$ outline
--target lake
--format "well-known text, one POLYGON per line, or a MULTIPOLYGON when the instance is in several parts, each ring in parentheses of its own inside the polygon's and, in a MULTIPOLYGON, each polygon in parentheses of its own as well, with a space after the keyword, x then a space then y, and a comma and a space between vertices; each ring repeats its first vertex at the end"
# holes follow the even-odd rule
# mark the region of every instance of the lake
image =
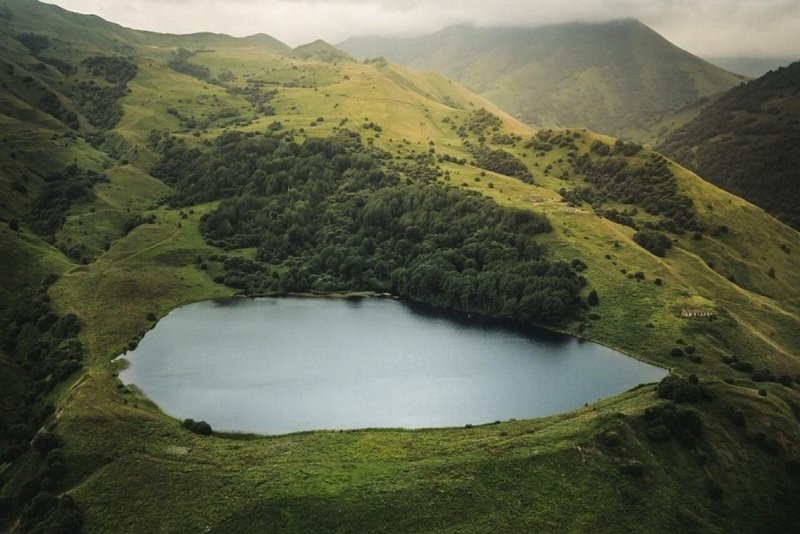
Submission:
POLYGON ((532 418, 564 412, 644 383, 661 380, 667 371, 634 359, 600 345, 544 330, 435 310, 391 299, 293 298, 262 298, 199 302, 176 309, 161 320, 126 357, 132 365, 120 374, 124 383, 136 385, 169 415, 206 421, 216 430, 279 434, 305 430, 380 427, 424 428, 484 423, 515 418, 532 418))

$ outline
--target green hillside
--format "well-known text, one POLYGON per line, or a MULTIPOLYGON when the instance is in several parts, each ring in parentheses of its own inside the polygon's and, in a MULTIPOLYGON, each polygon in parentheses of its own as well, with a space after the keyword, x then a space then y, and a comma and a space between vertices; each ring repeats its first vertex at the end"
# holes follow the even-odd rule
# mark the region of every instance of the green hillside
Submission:
POLYGON ((800 154, 797 149, 800 139, 800 63, 793 63, 787 67, 779 68, 702 105, 693 119, 671 132, 659 142, 658 148, 713 183, 762 207, 770 213, 795 228, 800 228, 800 208, 797 204, 800 194, 800 154))
POLYGON ((39 532, 578 531, 791 531, 800 519, 793 497, 800 489, 800 233, 649 149, 580 129, 535 131, 480 96, 437 74, 414 72, 382 59, 352 61, 321 41, 292 50, 264 35, 241 39, 211 34, 168 36, 137 32, 29 0, 3 0, 0 40, 0 192, 0 529, 39 532), (321 431, 275 436, 193 433, 117 377, 123 363, 115 360, 171 309, 200 299, 287 293, 389 292, 407 299, 530 323, 584 337, 672 370, 670 377, 557 416, 464 428, 321 431), (681 317, 685 307, 714 314, 715 319, 681 317))
POLYGON ((721 92, 741 83, 743 78, 716 67, 674 46, 645 25, 632 19, 601 24, 568 24, 535 28, 481 28, 464 25, 450 27, 428 36, 409 38, 351 38, 338 46, 358 58, 382 56, 414 68, 441 72, 494 102, 520 120, 536 127, 584 127, 611 134, 636 135, 638 128, 646 124, 653 113, 674 109, 699 97, 721 92))

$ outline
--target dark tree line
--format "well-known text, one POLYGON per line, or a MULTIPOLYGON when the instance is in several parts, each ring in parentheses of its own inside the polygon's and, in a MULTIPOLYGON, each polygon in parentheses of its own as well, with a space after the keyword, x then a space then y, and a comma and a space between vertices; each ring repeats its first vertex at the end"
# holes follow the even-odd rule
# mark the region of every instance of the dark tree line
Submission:
MULTIPOLYGON (((385 291, 444 307, 552 324, 562 323, 581 309, 579 293, 585 282, 568 263, 548 261, 534 236, 552 229, 544 216, 529 211, 504 208, 479 195, 440 185, 423 173, 416 179, 398 172, 399 165, 386 154, 361 144, 358 134, 344 131, 332 139, 310 139, 300 145, 275 136, 232 133, 221 136, 209 150, 189 149, 173 139, 160 140, 165 156, 153 171, 174 187, 171 204, 182 205, 223 198, 217 209, 202 219, 201 229, 209 242, 227 249, 256 247, 256 260, 222 257, 224 273, 219 280, 246 292, 364 290, 385 291)), ((434 169, 432 157, 416 161, 416 166, 434 169)))
POLYGON ((77 83, 77 88, 72 96, 80 107, 81 111, 93 126, 105 130, 111 129, 117 125, 123 116, 123 110, 119 101, 126 95, 128 90, 127 83, 135 77, 138 71, 137 65, 126 58, 115 56, 106 56, 100 55, 84 59, 81 63, 92 76, 100 77, 107 85, 91 80, 82 80, 77 83))
POLYGON ((507 151, 500 149, 492 149, 484 145, 480 145, 472 149, 472 154, 475 159, 475 165, 486 170, 517 178, 526 183, 533 183, 533 178, 525 164, 507 151))
POLYGON ((800 182, 797 170, 800 166, 800 119, 796 111, 800 98, 800 61, 786 67, 772 71, 757 79, 736 87, 705 105, 697 117, 668 135, 658 148, 709 181, 760 206, 796 229, 800 229, 800 208, 797 201, 800 196, 800 182))
POLYGON ((0 529, 13 525, 14 518, 19 518, 19 524, 24 532, 78 532, 82 524, 81 512, 70 496, 56 497, 57 492, 63 491, 62 482, 67 473, 67 464, 63 449, 63 441, 49 423, 55 410, 49 399, 50 394, 56 386, 80 370, 83 348, 77 338, 82 328, 80 320, 73 314, 60 316, 52 310, 46 288, 56 280, 56 276, 48 276, 40 287, 26 298, 19 299, 3 320, 2 348, 9 356, 9 370, 12 366, 17 370, 13 379, 18 382, 5 396, 0 412, 0 463, 7 463, 4 476, 14 475, 15 479, 0 501, 0 529))
POLYGON ((691 199, 680 192, 675 178, 669 168, 665 159, 653 153, 644 164, 635 163, 625 155, 637 153, 642 148, 638 145, 621 143, 613 148, 601 142, 595 142, 590 152, 575 157, 572 161, 574 169, 591 188, 580 190, 580 199, 589 201, 599 205, 604 201, 614 201, 632 205, 652 215, 660 215, 658 224, 646 223, 641 226, 678 233, 682 233, 687 230, 703 230, 691 199))
POLYGON ((45 177, 45 184, 31 206, 31 212, 28 218, 28 223, 32 230, 41 235, 52 239, 57 231, 61 228, 66 220, 66 215, 72 205, 82 202, 88 202, 94 199, 94 185, 107 181, 105 176, 94 171, 81 168, 73 164, 66 167, 61 171, 53 173, 45 177))
POLYGON ((652 230, 643 230, 634 234, 633 238, 635 242, 656 256, 664 257, 666 253, 666 250, 672 247, 672 242, 670 238, 660 232, 652 230))

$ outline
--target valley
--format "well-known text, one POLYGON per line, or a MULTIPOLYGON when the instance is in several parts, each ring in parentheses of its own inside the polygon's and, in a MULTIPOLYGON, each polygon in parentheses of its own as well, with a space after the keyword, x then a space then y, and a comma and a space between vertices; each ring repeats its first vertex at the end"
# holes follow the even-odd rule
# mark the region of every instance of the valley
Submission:
MULTIPOLYGON (((791 497, 798 491, 800 456, 800 234, 746 200, 732 195, 646 145, 610 137, 549 116, 524 120, 556 129, 534 128, 497 105, 439 74, 414 71, 376 53, 359 60, 321 41, 293 49, 264 34, 240 39, 217 34, 165 35, 133 30, 34 1, 2 0, 0 159, 0 302, 4 319, 0 356, 2 435, 2 528, 78 531, 274 531, 788 531, 799 519, 791 497), (601 344, 671 371, 671 376, 560 415, 455 428, 318 431, 271 436, 193 432, 118 377, 124 367, 113 359, 134 347, 162 316, 187 303, 236 296, 357 293, 386 293, 428 305, 536 325, 601 344), (684 309, 715 316, 684 318, 684 309)), ((711 92, 733 87, 740 78, 702 65, 711 92)), ((604 116, 597 125, 629 122, 604 116)))

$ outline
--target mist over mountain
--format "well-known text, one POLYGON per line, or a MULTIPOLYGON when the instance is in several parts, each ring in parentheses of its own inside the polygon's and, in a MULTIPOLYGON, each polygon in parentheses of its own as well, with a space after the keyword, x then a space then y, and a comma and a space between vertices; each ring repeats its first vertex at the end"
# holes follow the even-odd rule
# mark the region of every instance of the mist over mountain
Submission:
POLYGON ((346 40, 337 46, 358 58, 382 56, 414 68, 442 72, 496 103, 520 120, 538 127, 568 127, 581 126, 607 133, 617 133, 643 123, 652 114, 672 109, 700 97, 721 92, 741 83, 745 78, 726 71, 676 47, 642 23, 630 19, 601 24, 566 24, 534 28, 482 28, 469 25, 451 26, 428 36, 409 38, 360 37, 346 40))
MULTIPOLYGON (((7 532, 426 532, 793 532, 800 515, 800 395, 800 232, 640 142, 577 128, 537 129, 438 72, 419 72, 389 60, 392 40, 360 61, 320 39, 292 48, 265 33, 242 38, 213 33, 180 35, 138 31, 32 0, 0 0, 0 531, 7 532), (480 336, 497 327, 554 338, 571 351, 593 342, 663 368, 667 376, 551 417, 534 419, 528 411, 482 424, 448 393, 453 380, 466 379, 467 395, 478 402, 516 387, 555 401, 610 372, 591 357, 568 356, 582 366, 563 382, 544 375, 557 389, 543 394, 521 369, 497 391, 460 364, 465 356, 444 338, 439 350, 456 368, 439 375, 437 355, 409 375, 390 364, 376 394, 429 412, 431 395, 443 394, 458 416, 453 427, 336 429, 267 436, 228 432, 238 426, 208 419, 208 406, 229 407, 219 389, 201 377, 195 339, 174 343, 190 366, 177 372, 198 386, 197 412, 175 416, 124 377, 125 361, 166 315, 190 302, 211 301, 221 315, 250 298, 279 299, 290 295, 313 307, 326 296, 353 310, 375 297, 420 304, 413 323, 427 324, 455 313, 480 336), (399 393, 395 386, 431 371, 442 387, 399 393)), ((624 129, 656 112, 672 153, 704 173, 737 150, 757 164, 745 173, 756 184, 779 155, 796 168, 797 72, 794 66, 739 87, 739 78, 680 51, 634 20, 598 25, 573 24, 535 30, 484 30, 459 26, 437 33, 435 46, 396 48, 408 59, 450 62, 468 76, 549 124, 588 119, 624 129), (674 120, 665 105, 689 110, 674 120)), ((215 350, 224 363, 254 377, 252 382, 231 381, 258 412, 277 411, 301 421, 300 406, 253 396, 278 385, 334 405, 325 388, 302 386, 279 368, 257 377, 236 339, 215 350)), ((283 325, 253 312, 260 336, 254 357, 271 366, 272 328, 319 339, 321 350, 302 350, 302 375, 321 374, 315 360, 352 346, 332 339, 333 322, 301 332, 307 321, 289 312, 283 325)), ((393 336, 371 343, 366 358, 409 355, 410 329, 385 321, 393 336)), ((205 327, 212 336, 244 333, 236 320, 205 327)), ((791 200, 797 194, 781 180, 763 188, 791 200)), ((531 355, 551 366, 561 356, 536 347, 531 355)), ((485 369, 495 368, 502 349, 488 350, 485 369)), ((738 160, 720 166, 723 180, 738 160)), ((159 352, 159 363, 173 363, 168 352, 159 352)), ((178 9, 191 0, 162 2, 178 9)))

